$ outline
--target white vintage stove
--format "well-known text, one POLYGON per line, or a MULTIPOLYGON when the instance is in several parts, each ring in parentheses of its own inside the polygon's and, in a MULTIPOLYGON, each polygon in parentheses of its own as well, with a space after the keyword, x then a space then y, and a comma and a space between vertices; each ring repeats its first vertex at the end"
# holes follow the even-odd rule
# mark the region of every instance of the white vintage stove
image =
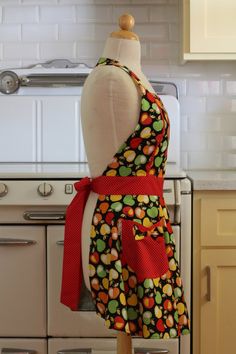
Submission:
MULTIPOLYGON (((29 137, 27 124, 22 132, 26 146, 31 146, 33 152, 30 156, 26 150, 25 162, 20 162, 18 152, 8 154, 8 149, 13 142, 8 135, 1 149, 0 164, 0 282, 1 286, 0 297, 0 347, 3 354, 35 354, 66 354, 70 353, 115 354, 116 350, 115 332, 107 330, 102 320, 95 314, 89 291, 84 288, 80 311, 74 313, 60 303, 60 294, 62 267, 65 210, 75 193, 72 183, 89 174, 81 136, 76 132, 79 140, 71 143, 70 147, 75 153, 61 159, 52 143, 48 144, 47 133, 43 125, 49 122, 59 129, 57 123, 67 113, 67 120, 71 125, 68 134, 79 128, 79 99, 81 92, 81 85, 71 87, 71 83, 56 82, 58 87, 45 87, 52 84, 52 79, 58 80, 57 76, 51 76, 52 69, 33 69, 34 87, 20 86, 14 94, 1 93, 0 100, 2 109, 0 113, 1 130, 16 119, 19 107, 26 113, 34 128, 35 138, 29 142, 29 137), (47 73, 48 84, 37 81, 37 73, 47 73)), ((169 160, 164 188, 164 196, 168 206, 176 239, 182 276, 189 310, 191 309, 191 183, 179 166, 180 143, 179 132, 179 105, 177 99, 171 95, 166 95, 162 93, 162 98, 170 115, 172 136, 169 153, 169 160)), ((190 344, 191 336, 184 336, 180 339, 158 340, 146 340, 138 338, 133 339, 134 353, 171 354, 191 354, 190 344)), ((18 76, 23 75, 22 84, 27 83, 27 75, 32 75, 32 69, 14 71, 18 76)), ((1 76, 5 92, 13 83, 11 73, 10 77, 1 76)), ((69 71, 57 69, 53 73, 59 75, 69 71)), ((166 86, 162 83, 156 83, 159 91, 166 86)), ((70 69, 69 72, 75 79, 76 69, 70 69)), ((63 141, 69 141, 69 137, 65 136, 63 141)))

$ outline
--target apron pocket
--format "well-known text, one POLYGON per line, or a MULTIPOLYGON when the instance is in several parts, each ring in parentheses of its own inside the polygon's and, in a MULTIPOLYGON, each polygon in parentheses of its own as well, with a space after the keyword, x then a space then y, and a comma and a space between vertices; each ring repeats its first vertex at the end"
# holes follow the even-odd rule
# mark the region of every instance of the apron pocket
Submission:
POLYGON ((123 265, 128 264, 136 274, 139 281, 142 281, 147 278, 156 278, 161 276, 167 272, 169 268, 168 262, 168 258, 165 247, 165 241, 163 235, 163 220, 148 228, 131 220, 120 219, 121 225, 122 255, 121 260, 123 265))

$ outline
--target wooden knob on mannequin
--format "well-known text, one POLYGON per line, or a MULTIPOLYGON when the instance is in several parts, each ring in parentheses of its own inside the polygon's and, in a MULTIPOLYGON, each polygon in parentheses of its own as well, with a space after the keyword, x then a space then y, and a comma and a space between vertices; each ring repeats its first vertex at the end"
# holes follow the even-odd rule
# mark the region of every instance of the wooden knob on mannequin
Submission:
POLYGON ((139 40, 139 39, 138 35, 133 32, 132 31, 133 28, 135 23, 134 17, 131 15, 126 13, 121 16, 120 15, 119 22, 120 30, 111 33, 111 37, 118 38, 128 39, 135 40, 139 40))

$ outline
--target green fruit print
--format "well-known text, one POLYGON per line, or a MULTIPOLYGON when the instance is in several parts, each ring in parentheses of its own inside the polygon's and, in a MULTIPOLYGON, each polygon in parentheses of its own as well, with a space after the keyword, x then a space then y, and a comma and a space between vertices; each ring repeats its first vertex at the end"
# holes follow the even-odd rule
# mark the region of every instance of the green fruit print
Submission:
POLYGON ((98 64, 102 64, 106 62, 106 58, 101 57, 98 62, 98 64))
POLYGON ((129 195, 125 196, 123 200, 124 204, 131 206, 133 206, 135 204, 135 200, 133 199, 132 195, 129 195))
POLYGON ((119 169, 119 172, 121 176, 126 176, 130 175, 132 171, 131 168, 123 166, 122 165, 119 169))
POLYGON ((145 279, 144 283, 144 287, 148 289, 153 289, 154 285, 152 279, 145 279))
POLYGON ((147 325, 149 325, 151 321, 152 315, 153 314, 149 311, 145 311, 143 314, 143 322, 147 325))
POLYGON ((178 323, 178 311, 175 311, 174 314, 174 318, 177 323, 178 323))
POLYGON ((152 109, 158 113, 160 113, 159 107, 158 107, 156 103, 152 103, 152 109))
POLYGON ((136 311, 134 311, 136 310, 132 308, 128 308, 128 318, 129 320, 133 320, 137 319, 138 315, 136 311))
POLYGON ((159 291, 158 290, 155 296, 155 300, 157 304, 161 304, 162 300, 162 297, 159 291))
POLYGON ((158 167, 160 166, 163 160, 163 158, 158 156, 155 158, 155 166, 158 167))
POLYGON ((174 294, 176 298, 180 298, 182 294, 182 292, 180 288, 178 287, 174 289, 174 294))
POLYGON ((143 298, 144 294, 144 290, 142 286, 138 286, 138 298, 141 299, 143 298))
POLYGON ((122 203, 120 202, 116 202, 111 204, 111 209, 112 209, 117 212, 121 211, 122 209, 122 203))
POLYGON ((157 196, 149 196, 149 197, 152 202, 156 202, 158 198, 157 196))
POLYGON ((147 160, 146 156, 144 155, 138 155, 135 159, 134 163, 137 165, 145 164, 147 160))
POLYGON ((170 336, 171 338, 175 338, 177 336, 177 332, 176 329, 172 328, 170 330, 170 336))
POLYGON ((168 144, 167 140, 164 140, 162 144, 161 151, 164 152, 167 148, 168 144))
POLYGON ((159 121, 155 121, 153 124, 153 127, 155 131, 161 131, 163 127, 163 121, 161 120, 157 120, 159 121))
POLYGON ((108 309, 110 313, 115 313, 119 304, 117 300, 113 300, 109 301, 108 305, 108 309))
POLYGON ((125 143, 123 143, 118 150, 118 153, 121 153, 125 148, 127 144, 125 143))
POLYGON ((97 273, 99 277, 104 278, 106 276, 106 272, 103 266, 104 265, 98 265, 97 269, 97 273))
POLYGON ((99 251, 100 253, 105 249, 106 245, 104 241, 100 239, 98 239, 96 244, 97 246, 98 253, 99 251))
POLYGON ((122 280, 119 284, 120 290, 124 291, 124 282, 122 280))
POLYGON ((155 218, 158 214, 158 208, 157 207, 154 207, 147 209, 147 212, 148 216, 152 217, 150 218, 155 218))
POLYGON ((115 262, 115 266, 116 270, 120 273, 122 273, 122 270, 121 261, 119 260, 115 262))
POLYGON ((170 233, 166 232, 164 234, 165 243, 168 244, 170 243, 170 239, 169 234, 170 233))
POLYGON ((141 103, 142 105, 142 109, 143 111, 147 111, 150 107, 150 103, 144 98, 143 98, 141 103))

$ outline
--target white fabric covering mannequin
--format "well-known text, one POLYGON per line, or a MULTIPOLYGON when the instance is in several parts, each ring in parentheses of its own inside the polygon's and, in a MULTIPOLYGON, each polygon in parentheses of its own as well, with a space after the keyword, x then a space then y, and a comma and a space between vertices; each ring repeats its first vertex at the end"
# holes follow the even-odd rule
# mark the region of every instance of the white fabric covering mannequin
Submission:
MULTIPOLYGON (((136 125, 139 118, 141 98, 139 90, 130 76, 120 68, 113 66, 101 66, 95 67, 84 84, 81 102, 81 113, 83 134, 90 172, 92 178, 101 175, 121 145, 132 132, 136 125)), ((120 19, 121 31, 112 33, 110 37, 106 41, 105 47, 101 57, 113 59, 126 66, 134 72, 139 78, 147 89, 154 91, 141 69, 141 52, 140 43, 137 36, 121 25, 122 17, 125 23, 129 19, 134 24, 133 16, 128 15, 123 15, 120 19)), ((88 264, 89 260, 90 232, 92 217, 97 199, 97 194, 91 191, 84 212, 82 231, 82 253, 83 273, 86 286, 90 291, 88 264)), ((117 354, 131 354, 132 350, 131 337, 120 331, 117 336, 117 354)))

